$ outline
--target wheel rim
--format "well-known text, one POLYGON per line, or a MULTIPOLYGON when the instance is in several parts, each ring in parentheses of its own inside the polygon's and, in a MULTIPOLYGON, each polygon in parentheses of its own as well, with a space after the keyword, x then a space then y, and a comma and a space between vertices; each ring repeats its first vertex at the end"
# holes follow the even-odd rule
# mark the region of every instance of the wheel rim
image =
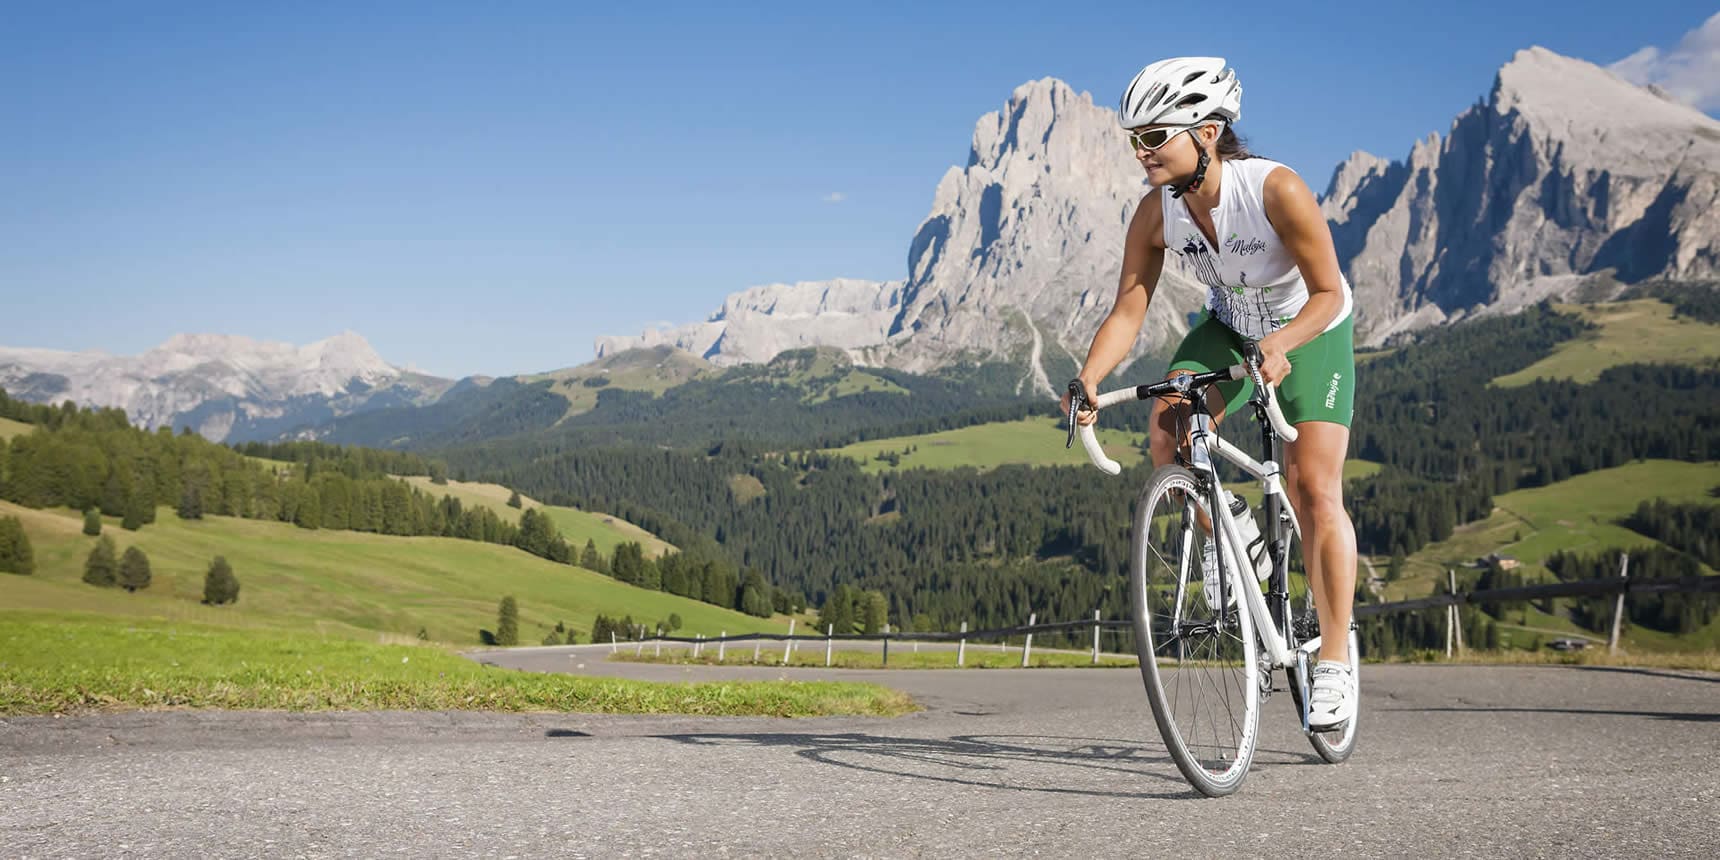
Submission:
POLYGON ((1200 527, 1193 477, 1179 475, 1158 485, 1138 512, 1143 530, 1136 552, 1138 623, 1153 660, 1142 662, 1149 684, 1159 687, 1155 711, 1174 756, 1179 745, 1189 764, 1216 785, 1241 777, 1253 752, 1257 694, 1251 626, 1237 600, 1225 601, 1221 612, 1208 601, 1201 568, 1201 549, 1211 537, 1200 527))

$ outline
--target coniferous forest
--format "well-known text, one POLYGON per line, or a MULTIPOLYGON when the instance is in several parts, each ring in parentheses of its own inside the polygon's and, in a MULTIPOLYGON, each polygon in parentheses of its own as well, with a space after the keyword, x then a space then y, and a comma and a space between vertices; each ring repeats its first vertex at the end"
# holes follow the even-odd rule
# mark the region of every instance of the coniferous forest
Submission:
MULTIPOLYGON (((762 366, 682 385, 660 396, 604 389, 594 410, 543 428, 548 390, 514 387, 487 394, 456 431, 401 436, 410 452, 304 442, 221 447, 189 435, 132 430, 118 411, 31 405, 0 398, 0 412, 49 430, 15 437, 0 465, 0 497, 31 506, 63 505, 127 517, 128 528, 148 523, 157 504, 178 505, 181 516, 223 514, 381 533, 443 535, 513 545, 553 560, 593 566, 626 581, 760 614, 812 605, 859 626, 869 605, 898 630, 1011 627, 1036 612, 1044 620, 1123 615, 1130 507, 1151 466, 1137 466, 1115 479, 1088 468, 1008 466, 994 469, 913 470, 868 474, 856 462, 817 450, 844 443, 1054 412, 1054 405, 1005 396, 995 372, 970 368, 968 378, 932 378, 868 370, 907 393, 862 392, 809 403, 806 385, 829 390, 846 371, 807 349, 762 366), (568 546, 546 519, 526 511, 520 525, 415 490, 390 474, 493 481, 554 504, 611 512, 677 545, 680 553, 652 561, 625 547, 606 560, 568 546), (281 462, 270 468, 241 455, 281 462)), ((1347 497, 1363 553, 1404 556, 1491 512, 1495 495, 1645 458, 1720 460, 1720 371, 1713 366, 1631 365, 1609 368, 1595 382, 1539 381, 1517 388, 1493 387, 1491 379, 1526 368, 1585 331, 1588 323, 1544 306, 1425 332, 1415 342, 1369 358, 1360 368, 1352 456, 1383 464, 1381 472, 1351 484, 1347 497)), ((1713 565, 1713 508, 1647 506, 1628 526, 1713 565)), ((1440 625, 1406 615, 1372 633, 1375 647, 1425 647, 1440 625)), ((1710 312, 1712 291, 1685 289, 1662 296, 1695 316, 1710 312)), ((1111 412, 1106 425, 1143 428, 1146 408, 1111 412)), ((404 413, 363 418, 389 434, 404 413)), ((1062 445, 1063 433, 1046 433, 1045 445, 1062 445)), ((1252 448, 1252 431, 1232 436, 1252 448)), ((1587 562, 1560 559, 1572 571, 1587 562)))

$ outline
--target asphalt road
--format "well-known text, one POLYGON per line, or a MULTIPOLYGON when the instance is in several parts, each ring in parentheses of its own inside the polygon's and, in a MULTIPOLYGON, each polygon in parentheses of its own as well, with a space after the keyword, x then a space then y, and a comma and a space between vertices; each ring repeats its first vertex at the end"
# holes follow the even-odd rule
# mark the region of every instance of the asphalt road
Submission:
POLYGON ((144 713, 0 720, 0 857, 181 856, 813 856, 915 857, 1044 856, 1452 856, 1523 857, 1712 856, 1720 840, 1720 676, 1652 670, 1552 667, 1365 666, 1361 745, 1347 765, 1320 764, 1295 726, 1288 697, 1278 693, 1267 705, 1260 753, 1240 795, 1212 801, 1191 793, 1163 752, 1134 669, 878 671, 605 664, 600 650, 560 648, 483 655, 489 661, 530 669, 666 679, 832 677, 878 681, 910 692, 927 710, 899 719, 688 718, 446 713, 144 713))

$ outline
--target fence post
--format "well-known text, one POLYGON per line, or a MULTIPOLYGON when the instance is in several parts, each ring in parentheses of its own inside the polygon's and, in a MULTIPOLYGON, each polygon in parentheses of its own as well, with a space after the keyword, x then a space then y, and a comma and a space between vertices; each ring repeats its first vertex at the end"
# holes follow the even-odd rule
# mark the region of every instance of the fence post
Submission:
POLYGON ((662 639, 659 639, 654 642, 654 656, 661 656, 662 639))
POLYGON ((826 662, 826 667, 830 667, 832 663, 832 646, 833 624, 827 624, 826 662))
MULTIPOLYGON (((1445 647, 1445 655, 1448 660, 1453 656, 1453 644, 1456 624, 1455 609, 1455 604, 1448 604, 1447 619, 1447 633, 1445 647)), ((1448 568, 1448 576, 1454 584, 1454 572, 1448 568)), ((1454 586, 1449 590, 1455 594, 1454 586)))
POLYGON ((960 627, 961 637, 959 640, 957 666, 961 668, 964 664, 965 655, 966 635, 968 628, 968 622, 963 621, 960 627))
POLYGON ((616 634, 611 630, 611 653, 615 653, 617 649, 617 643, 616 634))
POLYGON ((720 663, 725 662, 726 650, 726 630, 720 631, 719 648, 719 653, 718 662, 720 663))
MULTIPOLYGON (((1461 622, 1461 614, 1458 608, 1458 604, 1454 603, 1452 607, 1453 626, 1455 631, 1456 645, 1458 654, 1463 654, 1466 649, 1461 622)), ((1448 569, 1449 584, 1451 592, 1454 596, 1457 594, 1454 570, 1448 569)))
POLYGON ((755 651, 753 657, 753 663, 755 664, 759 663, 762 644, 762 640, 755 640, 755 651))
POLYGON ((643 640, 638 640, 636 648, 636 656, 642 655, 643 645, 643 640))
POLYGON ((1032 636, 1031 628, 1036 624, 1036 613, 1030 613, 1030 617, 1028 625, 1029 629, 1025 637, 1022 658, 1022 667, 1025 668, 1029 665, 1029 660, 1032 636))
POLYGON ((882 666, 888 667, 889 648, 890 638, 887 632, 882 636, 882 666))
POLYGON ((1100 646, 1101 614, 1100 610, 1094 610, 1094 617, 1092 664, 1098 664, 1100 657, 1100 646))
MULTIPOLYGON (((1624 604, 1627 588, 1621 588, 1615 604, 1615 611, 1609 641, 1609 654, 1616 654, 1618 650, 1618 643, 1624 611, 1624 604)), ((1621 553, 1620 577, 1628 584, 1628 553, 1621 553)))
POLYGON ((785 644, 785 649, 782 661, 783 666, 788 664, 794 643, 793 637, 796 619, 791 619, 790 623, 789 638, 785 644))

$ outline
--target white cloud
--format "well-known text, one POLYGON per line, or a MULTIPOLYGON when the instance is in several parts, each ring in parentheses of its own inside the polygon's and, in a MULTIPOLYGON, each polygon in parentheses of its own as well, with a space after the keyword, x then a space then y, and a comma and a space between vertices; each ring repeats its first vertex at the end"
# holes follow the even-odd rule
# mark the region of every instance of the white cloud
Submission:
POLYGON ((841 203, 846 199, 845 194, 841 192, 831 192, 823 197, 822 200, 827 203, 841 203))
POLYGON ((1638 85, 1655 84, 1682 101, 1704 111, 1720 110, 1720 13, 1716 13, 1695 29, 1685 34, 1675 47, 1664 51, 1655 46, 1646 46, 1608 67, 1610 71, 1638 85))

